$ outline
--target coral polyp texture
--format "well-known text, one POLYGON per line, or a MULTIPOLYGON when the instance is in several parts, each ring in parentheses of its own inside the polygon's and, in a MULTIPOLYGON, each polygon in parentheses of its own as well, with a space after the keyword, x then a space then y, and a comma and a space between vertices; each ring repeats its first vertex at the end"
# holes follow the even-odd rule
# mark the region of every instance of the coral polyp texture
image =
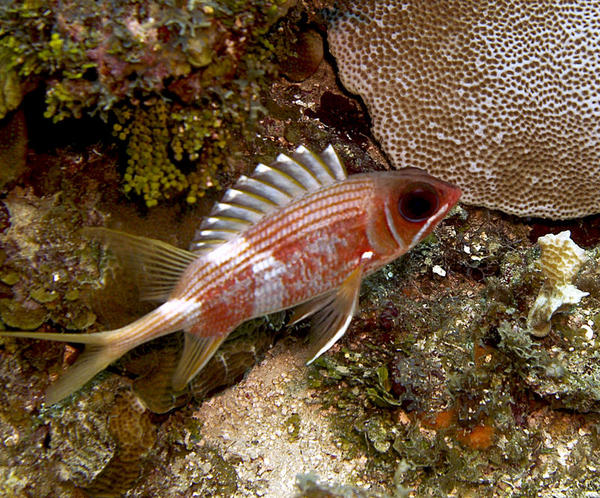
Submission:
POLYGON ((550 319, 554 313, 570 305, 574 305, 589 294, 578 289, 571 283, 586 259, 585 251, 574 243, 570 236, 570 231, 564 231, 556 235, 550 234, 540 237, 537 242, 541 249, 541 254, 539 262, 545 281, 528 316, 528 323, 531 334, 544 338, 549 332, 551 327, 550 319))
POLYGON ((329 46, 336 59, 343 84, 364 99, 373 121, 373 130, 395 167, 418 167, 460 186, 463 191, 462 201, 519 215, 564 219, 600 212, 600 50, 600 3, 583 0, 568 2, 530 2, 523 0, 506 0, 497 2, 453 1, 430 2, 399 0, 342 0, 337 10, 330 11, 328 31, 329 46))

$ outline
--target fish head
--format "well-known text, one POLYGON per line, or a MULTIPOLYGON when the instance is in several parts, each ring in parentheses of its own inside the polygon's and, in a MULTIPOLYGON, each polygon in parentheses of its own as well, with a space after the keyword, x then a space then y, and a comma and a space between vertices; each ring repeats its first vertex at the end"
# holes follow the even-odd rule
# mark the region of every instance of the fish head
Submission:
POLYGON ((374 208, 372 212, 372 222, 369 237, 375 248, 380 245, 388 255, 391 251, 395 258, 411 249, 428 235, 456 203, 461 195, 460 188, 438 179, 416 168, 406 168, 396 171, 376 173, 374 178, 375 198, 374 208))

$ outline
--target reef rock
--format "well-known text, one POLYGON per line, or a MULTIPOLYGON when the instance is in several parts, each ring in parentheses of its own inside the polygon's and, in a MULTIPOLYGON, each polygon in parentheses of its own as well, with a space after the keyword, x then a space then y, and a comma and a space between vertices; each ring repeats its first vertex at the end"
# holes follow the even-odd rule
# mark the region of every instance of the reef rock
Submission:
POLYGON ((559 219, 578 217, 600 212, 600 82, 600 3, 583 0, 568 2, 530 2, 523 0, 505 0, 496 2, 454 1, 429 2, 402 0, 342 0, 329 17, 328 35, 329 47, 336 58, 342 83, 364 99, 373 121, 373 132, 396 168, 416 166, 462 187, 463 201, 523 216, 537 216, 559 219))
POLYGON ((537 241, 541 249, 541 256, 539 262, 545 281, 528 316, 528 324, 531 334, 540 337, 546 336, 550 330, 550 319, 555 312, 566 306, 579 303, 588 293, 579 290, 571 283, 586 258, 585 251, 574 243, 570 237, 570 231, 563 231, 557 235, 551 234, 540 237, 537 241))

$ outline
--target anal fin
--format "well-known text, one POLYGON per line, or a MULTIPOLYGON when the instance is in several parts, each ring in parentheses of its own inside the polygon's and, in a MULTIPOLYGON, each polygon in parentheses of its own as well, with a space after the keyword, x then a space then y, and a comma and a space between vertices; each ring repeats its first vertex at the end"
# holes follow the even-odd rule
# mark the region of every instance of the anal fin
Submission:
POLYGON ((357 306, 361 281, 363 274, 363 259, 360 264, 350 274, 336 291, 321 296, 298 307, 292 318, 292 324, 308 316, 313 315, 310 334, 311 347, 308 365, 325 352, 343 336, 349 325, 357 306))
POLYGON ((171 384, 174 391, 181 391, 195 376, 206 364, 210 360, 225 338, 227 336, 202 337, 186 332, 184 335, 184 345, 183 352, 172 378, 171 384))

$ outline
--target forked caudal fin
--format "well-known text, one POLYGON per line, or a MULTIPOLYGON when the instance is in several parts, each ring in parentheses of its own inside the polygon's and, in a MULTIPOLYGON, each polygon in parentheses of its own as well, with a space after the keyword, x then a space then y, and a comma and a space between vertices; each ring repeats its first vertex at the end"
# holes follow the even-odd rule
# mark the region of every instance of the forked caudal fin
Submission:
POLYGON ((176 317, 170 318, 163 308, 167 305, 163 305, 147 315, 124 327, 110 331, 91 334, 18 332, 0 332, 0 336, 18 338, 27 338, 86 344, 86 348, 73 365, 53 384, 48 389, 45 400, 46 404, 53 404, 68 396, 82 387, 98 373, 133 348, 155 338, 171 333, 179 329, 181 324, 177 323, 176 317))

